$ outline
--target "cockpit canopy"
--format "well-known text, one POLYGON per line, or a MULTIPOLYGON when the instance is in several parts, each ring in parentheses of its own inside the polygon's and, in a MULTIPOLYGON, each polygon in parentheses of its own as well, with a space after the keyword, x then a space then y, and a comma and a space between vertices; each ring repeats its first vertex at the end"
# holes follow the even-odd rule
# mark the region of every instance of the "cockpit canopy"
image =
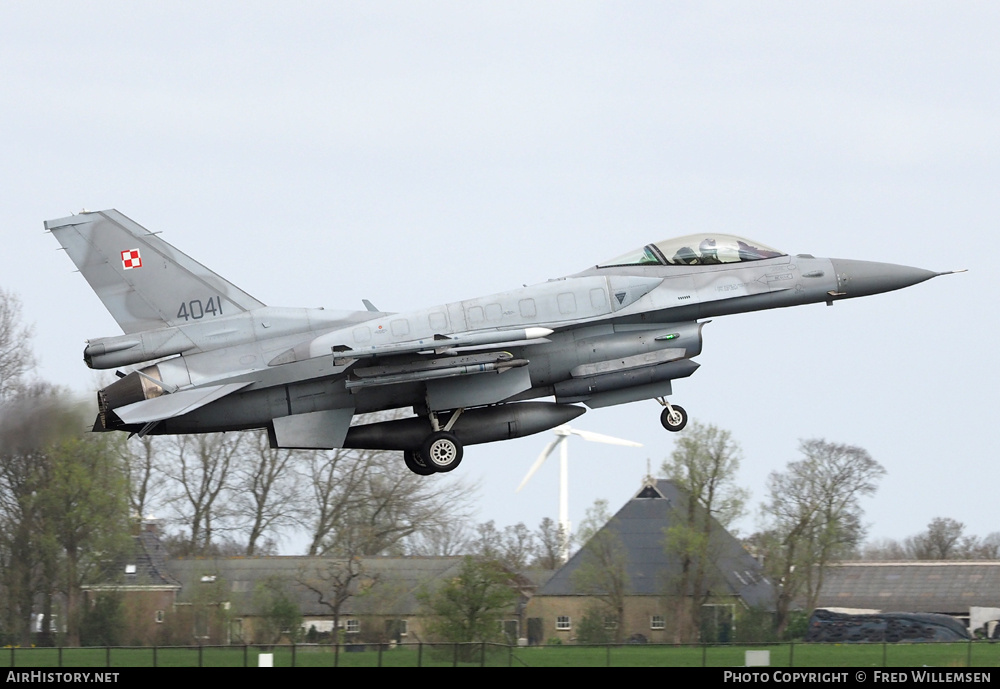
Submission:
POLYGON ((695 234, 653 243, 608 261, 598 264, 598 267, 641 265, 685 265, 722 264, 760 260, 784 256, 784 253, 744 238, 723 234, 695 234))

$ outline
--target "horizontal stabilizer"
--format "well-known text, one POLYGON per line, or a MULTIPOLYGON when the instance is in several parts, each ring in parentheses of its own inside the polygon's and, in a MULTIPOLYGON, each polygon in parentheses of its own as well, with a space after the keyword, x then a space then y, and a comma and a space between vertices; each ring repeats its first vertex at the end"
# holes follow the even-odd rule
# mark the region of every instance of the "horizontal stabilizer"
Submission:
POLYGON ((125 424, 143 424, 177 417, 195 410, 247 386, 253 381, 233 383, 186 390, 164 395, 123 406, 112 410, 125 424))

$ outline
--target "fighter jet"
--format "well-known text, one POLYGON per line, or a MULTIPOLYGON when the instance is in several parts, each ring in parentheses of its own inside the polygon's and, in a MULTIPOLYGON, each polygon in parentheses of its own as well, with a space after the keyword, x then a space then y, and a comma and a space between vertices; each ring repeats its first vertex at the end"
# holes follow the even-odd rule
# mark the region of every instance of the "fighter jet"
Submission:
POLYGON ((655 399, 662 407, 660 422, 667 431, 681 431, 689 418, 684 408, 668 401, 674 381, 695 373, 706 319, 731 314, 872 295, 910 286, 943 274, 901 265, 788 254, 739 236, 705 233, 652 243, 569 276, 505 292, 404 313, 381 312, 365 300, 365 311, 269 307, 113 209, 79 214, 45 223, 125 333, 87 341, 84 362, 96 369, 120 368, 117 381, 97 392, 99 412, 93 430, 151 434, 181 434, 266 428, 272 447, 309 449, 358 448, 402 451, 406 467, 420 475, 451 471, 461 463, 464 446, 525 436, 565 424, 589 409, 655 399), (351 425, 357 414, 411 408, 409 418, 351 425))

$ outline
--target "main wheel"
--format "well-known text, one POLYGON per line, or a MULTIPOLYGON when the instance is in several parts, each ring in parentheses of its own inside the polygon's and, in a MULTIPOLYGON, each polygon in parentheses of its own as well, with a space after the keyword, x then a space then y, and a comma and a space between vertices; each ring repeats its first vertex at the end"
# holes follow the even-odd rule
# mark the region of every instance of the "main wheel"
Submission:
POLYGON ((671 407, 665 407, 661 413, 660 418, 660 422, 665 429, 672 432, 677 432, 683 429, 686 425, 688 421, 688 416, 686 411, 680 405, 671 405, 671 407))
POLYGON ((449 432, 439 431, 431 434, 424 442, 420 451, 421 458, 426 462, 427 466, 437 472, 449 472, 456 468, 461 462, 463 455, 463 446, 456 436, 449 432))
POLYGON ((404 462, 409 470, 414 473, 422 476, 426 476, 435 473, 435 469, 427 464, 423 458, 418 452, 407 450, 404 453, 404 462))

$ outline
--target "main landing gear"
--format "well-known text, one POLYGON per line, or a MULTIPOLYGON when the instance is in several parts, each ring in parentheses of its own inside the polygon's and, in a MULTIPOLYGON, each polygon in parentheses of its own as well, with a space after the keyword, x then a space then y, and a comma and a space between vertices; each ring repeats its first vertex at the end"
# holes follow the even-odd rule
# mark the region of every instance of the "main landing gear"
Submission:
POLYGON ((423 476, 431 475, 436 472, 434 468, 427 465, 427 464, 419 453, 411 450, 406 450, 404 453, 404 462, 407 468, 414 473, 423 476))
POLYGON ((661 413, 660 418, 660 422, 665 429, 672 432, 677 432, 683 429, 686 425, 688 421, 688 415, 684 408, 678 405, 672 405, 663 398, 655 398, 664 408, 661 413))
POLYGON ((450 431, 465 408, 461 408, 452 413, 444 427, 440 426, 436 413, 432 411, 429 416, 433 432, 424 439, 419 448, 404 451, 404 461, 408 469, 419 475, 426 475, 449 472, 458 467, 463 457, 463 446, 460 440, 450 431))

